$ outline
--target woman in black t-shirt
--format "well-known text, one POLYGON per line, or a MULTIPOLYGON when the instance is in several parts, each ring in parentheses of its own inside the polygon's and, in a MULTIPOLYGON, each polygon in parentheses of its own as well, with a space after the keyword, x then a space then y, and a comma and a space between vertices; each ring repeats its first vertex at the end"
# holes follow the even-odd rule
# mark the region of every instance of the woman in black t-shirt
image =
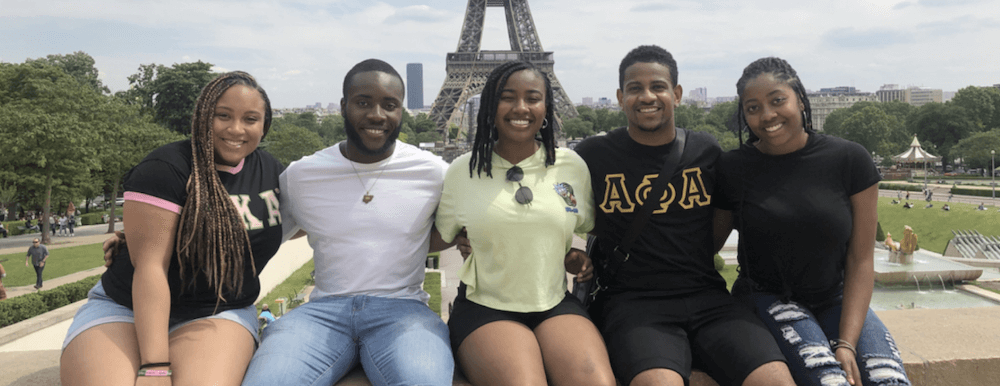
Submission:
POLYGON ((739 102, 734 121, 749 132, 749 139, 741 147, 720 157, 716 204, 733 212, 732 222, 715 236, 724 240, 733 224, 740 233, 739 248, 740 275, 733 287, 733 295, 752 307, 771 331, 782 350, 797 385, 850 384, 854 385, 909 384, 899 353, 889 332, 869 307, 873 289, 874 247, 879 174, 867 150, 855 143, 812 131, 810 105, 801 82, 787 61, 776 58, 763 58, 747 66, 737 84, 739 102))
POLYGON ((257 274, 276 251, 281 242, 280 217, 275 217, 278 203, 278 176, 283 168, 277 160, 257 148, 271 123, 271 109, 267 95, 250 74, 232 71, 216 78, 203 88, 193 113, 191 139, 169 144, 154 150, 125 176, 124 222, 128 243, 90 293, 88 302, 78 311, 66 339, 60 367, 62 385, 155 385, 188 384, 239 385, 255 347, 257 324, 253 302, 261 289, 257 274))

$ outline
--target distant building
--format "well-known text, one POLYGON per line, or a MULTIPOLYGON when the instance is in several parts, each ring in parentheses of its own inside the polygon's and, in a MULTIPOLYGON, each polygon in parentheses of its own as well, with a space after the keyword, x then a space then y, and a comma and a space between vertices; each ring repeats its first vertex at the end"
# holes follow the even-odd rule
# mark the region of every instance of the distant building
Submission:
POLYGON ((708 102, 707 92, 707 88, 703 87, 698 87, 700 88, 695 88, 689 92, 689 98, 695 101, 700 102, 708 102))
POLYGON ((915 107, 919 107, 925 104, 933 102, 942 103, 943 101, 943 94, 941 89, 922 89, 914 87, 907 90, 909 94, 907 102, 915 107))
POLYGON ((844 86, 838 86, 840 87, 825 88, 821 88, 818 93, 821 94, 837 95, 844 94, 853 94, 857 93, 856 87, 844 86))
MULTIPOLYGON (((878 100, 876 95, 868 92, 860 92, 848 93, 839 86, 836 91, 826 93, 822 92, 807 94, 811 107, 813 127, 816 131, 822 131, 826 118, 835 110, 843 108, 848 108, 859 102, 874 102, 878 100)), ((849 88, 853 90, 853 86, 849 88)))
POLYGON ((916 107, 932 102, 942 103, 944 101, 942 89, 922 89, 918 87, 909 87, 905 89, 901 89, 897 84, 885 84, 875 94, 877 100, 881 102, 900 101, 910 104, 916 107))
POLYGON ((737 97, 735 96, 729 96, 725 97, 716 97, 709 100, 710 104, 712 105, 729 102, 734 101, 735 101, 737 97))
POLYGON ((414 110, 418 110, 424 108, 423 93, 423 86, 422 63, 410 63, 406 65, 407 71, 407 97, 407 108, 414 110))
POLYGON ((587 106, 592 106, 594 105, 594 101, 593 97, 583 97, 582 100, 582 105, 587 106))
POLYGON ((327 107, 327 111, 331 113, 340 111, 340 108, 339 103, 329 103, 327 107))

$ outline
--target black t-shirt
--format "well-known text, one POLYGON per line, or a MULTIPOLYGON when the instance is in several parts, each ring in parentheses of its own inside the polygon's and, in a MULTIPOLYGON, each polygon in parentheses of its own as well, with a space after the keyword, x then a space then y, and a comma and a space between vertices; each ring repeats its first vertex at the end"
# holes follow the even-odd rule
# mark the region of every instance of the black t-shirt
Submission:
MULTIPOLYGON (((686 145, 680 162, 657 208, 641 231, 632 249, 632 257, 620 267, 613 283, 601 283, 613 290, 637 290, 656 291, 667 296, 679 296, 709 289, 725 289, 725 281, 714 268, 713 255, 712 223, 714 209, 711 205, 715 179, 715 164, 721 152, 716 139, 706 133, 687 131, 686 145)), ((593 232, 597 236, 604 255, 609 256, 611 251, 624 237, 640 205, 671 151, 671 144, 652 147, 637 143, 629 135, 626 128, 619 128, 603 136, 591 137, 581 142, 575 149, 586 162, 590 171, 595 200, 596 223, 593 232)))
POLYGON ((749 144, 726 153, 719 160, 719 186, 715 203, 721 208, 734 211, 733 226, 740 232, 738 257, 742 273, 770 291, 782 294, 787 287, 794 299, 805 301, 822 300, 841 289, 849 239, 853 228, 851 196, 870 187, 881 179, 870 155, 861 145, 840 138, 819 134, 810 134, 806 146, 795 152, 778 156, 765 155, 749 144))
MULTIPOLYGON (((282 235, 279 208, 279 188, 278 177, 284 168, 281 163, 264 151, 257 149, 245 158, 242 168, 235 175, 228 172, 217 172, 221 181, 243 215, 243 221, 249 236, 254 265, 248 260, 244 262, 243 288, 240 297, 234 292, 224 292, 225 302, 220 302, 216 311, 217 297, 205 279, 204 275, 199 273, 192 287, 182 291, 180 278, 178 257, 175 251, 171 259, 167 277, 171 295, 171 318, 184 320, 206 316, 231 309, 237 309, 253 304, 260 291, 260 283, 257 275, 279 248, 282 235)), ((187 198, 186 185, 191 172, 191 140, 184 140, 166 145, 155 150, 126 174, 124 184, 125 191, 140 193, 155 197, 183 206, 187 198)), ((102 277, 102 283, 108 295, 117 302, 132 309, 132 284, 134 269, 128 256, 128 252, 124 247, 121 253, 115 257, 112 264, 102 277)))

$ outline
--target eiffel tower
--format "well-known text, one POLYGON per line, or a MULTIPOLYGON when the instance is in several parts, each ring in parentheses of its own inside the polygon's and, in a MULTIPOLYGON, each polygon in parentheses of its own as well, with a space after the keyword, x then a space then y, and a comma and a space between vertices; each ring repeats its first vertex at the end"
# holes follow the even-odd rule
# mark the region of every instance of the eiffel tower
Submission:
MULTIPOLYGON (((555 110, 561 118, 575 118, 578 114, 554 73, 553 68, 554 62, 553 53, 544 51, 540 43, 530 11, 526 0, 469 0, 461 34, 456 52, 448 53, 446 61, 446 79, 432 106, 430 116, 442 133, 447 133, 449 121, 460 125, 463 113, 456 108, 466 103, 471 97, 482 93, 483 87, 491 71, 504 62, 516 60, 524 60, 532 63, 548 75, 552 87, 555 110), (506 15, 507 27, 511 49, 507 51, 486 51, 480 50, 486 7, 503 7, 506 15)), ((475 121, 474 117, 469 120, 470 131, 475 121)))

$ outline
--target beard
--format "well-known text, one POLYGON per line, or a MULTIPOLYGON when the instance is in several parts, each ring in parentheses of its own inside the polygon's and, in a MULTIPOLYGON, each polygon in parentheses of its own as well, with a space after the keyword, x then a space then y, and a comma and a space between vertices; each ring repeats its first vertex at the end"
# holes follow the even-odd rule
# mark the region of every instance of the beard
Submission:
POLYGON ((357 149, 363 154, 370 156, 376 156, 384 154, 393 146, 401 131, 402 122, 393 130, 389 134, 384 144, 379 149, 372 149, 367 147, 350 120, 345 117, 344 122, 346 134, 350 143, 354 144, 357 149))

